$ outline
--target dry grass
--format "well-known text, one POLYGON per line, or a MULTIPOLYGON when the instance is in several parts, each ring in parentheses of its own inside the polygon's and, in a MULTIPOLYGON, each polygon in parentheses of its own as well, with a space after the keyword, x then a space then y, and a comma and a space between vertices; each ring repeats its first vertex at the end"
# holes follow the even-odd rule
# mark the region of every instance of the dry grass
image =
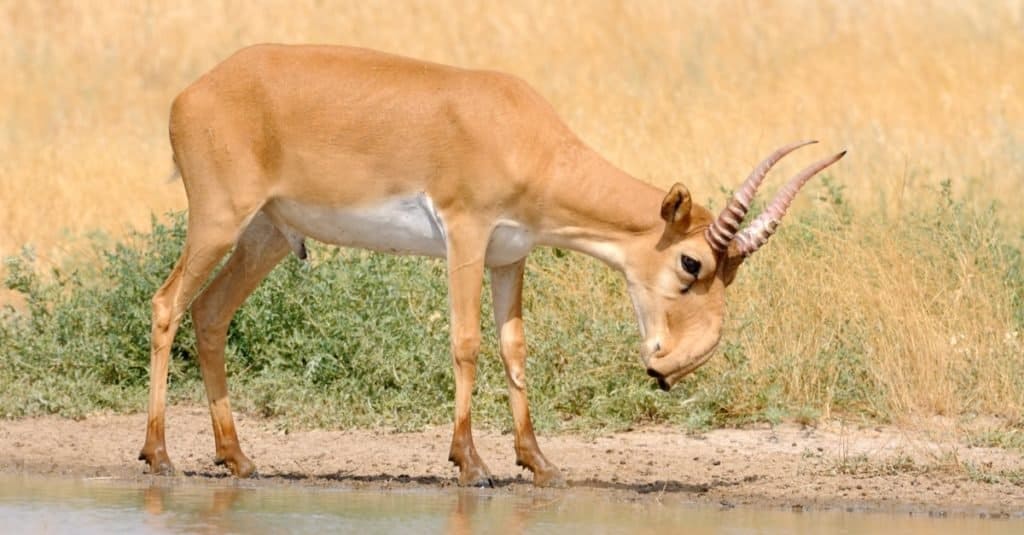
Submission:
MULTIPOLYGON (((582 2, 531 0, 519 2, 341 2, 295 0, 250 2, 4 2, 0 7, 0 75, 0 254, 31 243, 44 260, 55 262, 69 254, 71 237, 95 229, 146 227, 150 212, 185 208, 180 184, 164 182, 171 168, 166 132, 167 107, 175 93, 238 47, 257 42, 322 42, 360 45, 467 67, 487 67, 519 74, 545 95, 582 138, 635 176, 662 185, 682 180, 703 200, 721 201, 720 189, 733 186, 757 159, 781 143, 812 136, 825 142, 819 153, 845 147, 852 152, 834 171, 858 230, 819 236, 817 256, 799 255, 799 241, 768 248, 758 261, 771 277, 741 279, 732 296, 736 316, 744 317, 744 307, 770 305, 775 310, 762 324, 738 337, 757 366, 778 366, 787 356, 810 357, 838 344, 866 360, 889 397, 864 410, 886 413, 957 413, 971 409, 1020 411, 1020 353, 1010 296, 1000 276, 976 272, 966 256, 958 273, 920 260, 942 254, 942 243, 889 232, 886 222, 905 209, 935 202, 939 181, 950 179, 955 196, 976 205, 1016 201, 1024 188, 1024 5, 1020 0, 981 2, 920 1, 582 2)), ((839 379, 837 370, 805 370, 822 363, 806 358, 783 387, 791 398, 812 400, 839 379)), ((1024 220, 1012 205, 996 212, 1018 237, 1024 220)), ((804 154, 782 167, 782 175, 816 155, 804 154)))
POLYGON ((613 161, 642 178, 664 185, 682 179, 704 198, 719 198, 718 186, 732 187, 756 159, 782 142, 810 136, 823 140, 829 150, 847 146, 852 153, 836 171, 857 204, 889 210, 914 201, 914 192, 950 176, 958 188, 996 199, 1019 193, 1024 179, 1024 98, 1022 2, 692 2, 432 2, 306 2, 5 2, 2 7, 0 65, 5 81, 0 92, 0 199, 0 252, 8 253, 29 242, 49 256, 65 247, 65 233, 146 225, 150 211, 185 207, 180 185, 163 183, 170 169, 166 129, 167 104, 179 90, 240 46, 263 41, 349 43, 470 67, 494 68, 520 74, 548 98, 580 135, 613 161))
POLYGON ((910 421, 922 415, 963 415, 981 412, 1019 419, 1024 409, 1024 342, 1021 338, 1020 301, 1014 303, 1010 293, 1024 287, 1023 279, 1008 280, 1006 267, 1014 260, 997 224, 949 221, 948 228, 935 226, 936 217, 909 221, 907 226, 853 226, 830 229, 812 226, 789 233, 752 267, 732 294, 733 314, 748 321, 729 336, 744 347, 756 369, 783 368, 785 372, 765 376, 783 389, 791 403, 819 408, 828 418, 832 403, 865 414, 910 421), (791 254, 796 249, 810 252, 812 257, 791 254))

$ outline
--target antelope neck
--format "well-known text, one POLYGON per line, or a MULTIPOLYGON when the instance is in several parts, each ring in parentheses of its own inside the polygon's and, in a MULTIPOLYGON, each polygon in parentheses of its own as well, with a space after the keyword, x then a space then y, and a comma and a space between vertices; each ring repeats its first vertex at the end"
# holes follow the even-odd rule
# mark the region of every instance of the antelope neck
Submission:
POLYGON ((540 244, 574 250, 592 256, 621 271, 626 271, 626 255, 628 244, 644 234, 660 233, 663 222, 660 218, 660 204, 665 193, 653 186, 633 178, 591 151, 581 147, 562 155, 549 178, 544 200, 544 219, 539 238, 540 244))

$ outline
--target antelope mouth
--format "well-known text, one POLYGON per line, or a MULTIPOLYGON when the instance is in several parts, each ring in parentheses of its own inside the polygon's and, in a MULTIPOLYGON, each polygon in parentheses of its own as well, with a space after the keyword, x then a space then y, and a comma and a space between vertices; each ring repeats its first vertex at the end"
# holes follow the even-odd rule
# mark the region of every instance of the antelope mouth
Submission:
POLYGON ((692 373, 707 362, 715 353, 719 344, 720 338, 706 351, 699 356, 691 360, 678 369, 667 374, 654 368, 653 364, 647 368, 647 375, 655 379, 660 389, 666 392, 670 391, 673 386, 686 376, 692 373))
POLYGON ((668 392, 672 388, 672 384, 668 382, 666 378, 659 372, 651 368, 647 368, 647 374, 656 380, 660 389, 663 391, 668 392))

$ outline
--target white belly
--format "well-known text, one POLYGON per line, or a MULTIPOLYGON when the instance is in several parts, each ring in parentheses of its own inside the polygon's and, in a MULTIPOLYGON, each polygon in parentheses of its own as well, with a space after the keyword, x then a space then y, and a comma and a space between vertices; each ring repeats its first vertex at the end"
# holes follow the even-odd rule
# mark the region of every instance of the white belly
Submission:
MULTIPOLYGON (((290 235, 307 236, 322 242, 343 246, 363 248, 383 252, 446 258, 446 234, 444 222, 425 193, 409 197, 393 198, 376 205, 348 208, 320 206, 279 199, 271 202, 264 209, 281 231, 290 235)), ((528 230, 515 222, 499 220, 493 229, 486 255, 486 264, 490 266, 506 265, 524 258, 534 246, 534 241, 528 230)))

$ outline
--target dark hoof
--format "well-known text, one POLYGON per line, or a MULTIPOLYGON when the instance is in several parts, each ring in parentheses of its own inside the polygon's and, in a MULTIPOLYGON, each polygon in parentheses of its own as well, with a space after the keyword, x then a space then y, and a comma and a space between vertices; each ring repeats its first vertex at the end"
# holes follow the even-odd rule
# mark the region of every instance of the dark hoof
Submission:
POLYGON ((148 453, 143 451, 139 454, 138 459, 146 462, 149 468, 149 473, 155 475, 171 476, 175 474, 175 469, 166 454, 148 453))

